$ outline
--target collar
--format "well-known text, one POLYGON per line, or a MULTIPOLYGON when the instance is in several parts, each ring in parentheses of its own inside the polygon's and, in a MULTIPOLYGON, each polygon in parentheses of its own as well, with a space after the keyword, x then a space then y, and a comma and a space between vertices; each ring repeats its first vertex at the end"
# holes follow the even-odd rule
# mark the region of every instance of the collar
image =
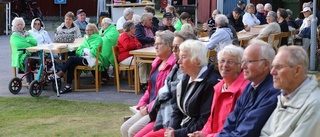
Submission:
POLYGON ((312 79, 307 78, 304 80, 305 81, 301 83, 299 87, 295 89, 292 93, 288 94, 286 94, 282 89, 281 92, 282 94, 286 99, 291 100, 298 92, 301 88, 308 84, 311 80, 312 79))
MULTIPOLYGON (((198 75, 197 74, 197 78, 193 81, 200 82, 204 79, 199 77, 208 69, 207 65, 206 65, 202 67, 198 75)), ((188 84, 189 82, 189 84, 193 82, 190 77, 188 84)))

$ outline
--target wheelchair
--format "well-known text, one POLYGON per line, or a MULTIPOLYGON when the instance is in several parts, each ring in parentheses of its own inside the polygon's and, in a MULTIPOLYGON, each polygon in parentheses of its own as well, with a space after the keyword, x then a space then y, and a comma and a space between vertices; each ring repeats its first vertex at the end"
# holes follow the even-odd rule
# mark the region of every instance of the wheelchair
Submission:
MULTIPOLYGON (((28 88, 29 92, 32 97, 38 97, 40 96, 45 85, 51 84, 53 91, 57 93, 61 88, 61 80, 57 78, 57 82, 51 82, 47 80, 48 76, 52 75, 54 73, 50 71, 49 71, 47 66, 49 66, 47 61, 45 59, 45 55, 43 51, 44 50, 41 50, 37 52, 38 57, 28 57, 28 68, 29 69, 24 72, 18 70, 18 74, 23 74, 20 78, 18 77, 13 78, 9 83, 9 91, 13 94, 17 94, 21 91, 22 87, 22 82, 25 78, 27 75, 31 73, 34 80, 30 83, 28 88), (34 78, 34 74, 36 74, 35 80, 34 78)), ((18 50, 22 50, 26 53, 26 49, 20 49, 18 50)))

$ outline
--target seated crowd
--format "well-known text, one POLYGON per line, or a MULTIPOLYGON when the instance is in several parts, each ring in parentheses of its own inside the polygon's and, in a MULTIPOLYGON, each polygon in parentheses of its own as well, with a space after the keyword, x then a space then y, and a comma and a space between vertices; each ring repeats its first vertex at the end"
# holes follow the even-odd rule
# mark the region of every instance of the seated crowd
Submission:
MULTIPOLYGON (((100 31, 96 25, 85 21, 86 11, 82 9, 77 10, 77 20, 73 21, 75 15, 71 12, 65 13, 64 22, 56 29, 55 40, 67 34, 74 38, 83 37, 83 41, 77 50, 60 66, 56 75, 52 75, 47 79, 62 78, 66 72, 67 79, 65 87, 59 93, 72 92, 72 84, 74 68, 78 65, 89 66, 104 72, 101 77, 106 79, 110 75, 105 72, 115 64, 111 47, 117 46, 118 52, 118 63, 124 65, 133 65, 134 58, 129 52, 140 48, 155 47, 156 56, 151 65, 144 63, 139 63, 139 76, 141 88, 144 94, 135 108, 139 111, 122 124, 120 128, 122 137, 156 137, 160 136, 171 137, 228 137, 287 136, 298 136, 315 137, 320 134, 320 111, 320 91, 316 77, 307 74, 309 62, 308 55, 308 46, 288 46, 288 38, 282 38, 280 46, 275 49, 271 44, 273 34, 287 32, 291 29, 298 30, 297 36, 310 39, 310 22, 312 15, 310 4, 305 6, 301 12, 304 16, 301 25, 297 25, 298 21, 292 21, 292 11, 280 8, 275 12, 270 4, 259 4, 255 6, 251 3, 245 6, 244 2, 240 0, 234 10, 227 15, 221 14, 219 10, 214 10, 210 19, 202 27, 208 33, 209 42, 202 42, 197 39, 197 33, 191 15, 186 12, 179 15, 173 6, 169 5, 163 15, 163 20, 159 21, 155 16, 155 11, 153 7, 146 6, 144 14, 136 16, 131 8, 126 8, 115 26, 110 18, 102 18, 100 31), (249 43, 245 48, 239 46, 238 34, 242 32, 252 32, 258 25, 265 25, 249 43), (207 57, 209 49, 217 52, 217 57, 211 63, 207 57), (103 46, 99 59, 100 65, 95 67, 98 46, 103 46), (268 41, 263 41, 262 37, 268 37, 268 41)), ((40 19, 33 19, 30 31, 26 31, 23 18, 15 18, 12 22, 12 32, 10 42, 12 50, 12 66, 24 71, 28 69, 26 60, 33 55, 16 49, 52 43, 53 42, 44 29, 44 22, 40 19)), ((28 73, 26 85, 31 82, 33 75, 28 73)))

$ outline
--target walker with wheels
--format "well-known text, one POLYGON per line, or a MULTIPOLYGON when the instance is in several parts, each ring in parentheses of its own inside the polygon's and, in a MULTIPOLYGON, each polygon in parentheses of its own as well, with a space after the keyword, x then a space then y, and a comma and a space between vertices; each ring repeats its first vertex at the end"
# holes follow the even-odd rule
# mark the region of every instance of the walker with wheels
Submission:
MULTIPOLYGON (((48 71, 47 65, 43 65, 48 63, 46 62, 45 61, 45 55, 43 51, 44 50, 41 50, 37 51, 38 57, 28 57, 28 68, 27 72, 22 75, 22 77, 16 77, 12 79, 9 83, 9 91, 13 94, 17 94, 21 91, 22 87, 22 82, 23 80, 26 76, 27 75, 31 73, 35 73, 37 74, 35 79, 31 82, 28 88, 30 95, 34 97, 37 97, 41 95, 44 85, 47 85, 48 83, 52 83, 51 84, 53 91, 57 93, 57 96, 59 96, 59 91, 61 87, 61 80, 56 78, 54 82, 47 81, 47 77, 50 75, 55 74, 56 70, 55 69, 55 65, 54 60, 52 56, 51 48, 50 47, 51 62, 52 60, 53 68, 53 72, 48 71)), ((27 49, 23 49, 24 51, 27 49)))

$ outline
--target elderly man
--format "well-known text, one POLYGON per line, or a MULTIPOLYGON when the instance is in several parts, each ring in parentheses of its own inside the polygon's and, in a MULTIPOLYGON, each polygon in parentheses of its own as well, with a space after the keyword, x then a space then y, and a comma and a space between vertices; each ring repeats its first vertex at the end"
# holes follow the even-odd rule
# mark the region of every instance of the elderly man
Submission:
POLYGON ((116 27, 119 33, 125 32, 123 30, 123 25, 126 21, 131 20, 132 20, 132 19, 134 12, 131 8, 126 8, 123 12, 123 16, 119 18, 117 22, 116 27))
POLYGON ((257 11, 255 15, 260 21, 260 25, 267 24, 266 20, 266 16, 264 14, 264 8, 263 4, 260 3, 256 5, 256 9, 257 11))
POLYGON ((261 132, 261 136, 279 136, 312 137, 318 137, 320 134, 319 126, 320 128, 320 90, 318 87, 318 83, 315 76, 307 76, 308 66, 309 62, 307 53, 302 47, 298 46, 279 47, 278 53, 275 58, 272 64, 272 68, 271 73, 273 77, 274 84, 272 85, 276 88, 281 89, 281 95, 278 96, 278 101, 277 106, 267 122, 264 126, 261 132))
POLYGON ((237 8, 233 9, 233 11, 227 15, 228 21, 229 19, 229 24, 233 26, 236 31, 238 32, 244 29, 244 25, 242 21, 241 11, 243 11, 240 8, 236 7, 237 8))
POLYGON ((223 46, 227 45, 232 43, 233 34, 231 30, 228 26, 228 20, 226 16, 222 14, 219 14, 218 16, 217 14, 215 19, 216 19, 215 23, 216 28, 217 28, 215 33, 211 35, 209 42, 206 46, 207 48, 211 50, 214 49, 218 51, 223 48, 223 46))
POLYGON ((275 55, 275 52, 268 43, 262 41, 262 40, 255 39, 250 41, 249 46, 244 50, 241 67, 242 67, 244 74, 244 78, 251 81, 244 90, 242 94, 236 103, 234 110, 229 115, 226 120, 224 124, 223 130, 216 136, 221 137, 256 137, 260 135, 261 130, 263 126, 266 122, 276 106, 277 99, 277 95, 281 92, 273 87, 273 82, 272 76, 268 73, 270 72, 271 64, 275 55))
POLYGON ((216 30, 215 23, 215 19, 216 15, 221 14, 221 13, 220 11, 216 9, 216 10, 213 11, 210 18, 207 20, 207 22, 202 25, 203 29, 208 32, 210 38, 212 35, 216 30))
POLYGON ((85 29, 88 23, 87 21, 86 23, 86 11, 82 9, 79 9, 77 12, 77 20, 73 22, 79 27, 81 34, 82 38, 86 33, 85 33, 85 29))
POLYGON ((142 45, 142 48, 149 47, 153 46, 154 41, 155 41, 154 37, 155 33, 157 30, 157 28, 153 26, 152 22, 153 14, 151 13, 143 13, 141 17, 141 22, 135 26, 136 28, 135 36, 136 36, 139 41, 142 45))
POLYGON ((173 14, 169 12, 165 12, 167 13, 164 13, 163 17, 162 24, 159 28, 159 30, 164 30, 162 31, 166 30, 169 30, 173 32, 175 31, 175 29, 172 24, 172 20, 173 14))
MULTIPOLYGON (((268 43, 272 43, 272 41, 273 35, 270 34, 276 34, 281 33, 281 29, 279 24, 277 22, 277 13, 273 11, 269 11, 266 19, 267 19, 268 24, 265 28, 261 29, 258 36, 257 37, 257 38, 261 38, 264 37, 269 36, 268 39, 268 43)), ((279 44, 278 43, 278 42, 279 41, 275 42, 275 45, 279 44)))

